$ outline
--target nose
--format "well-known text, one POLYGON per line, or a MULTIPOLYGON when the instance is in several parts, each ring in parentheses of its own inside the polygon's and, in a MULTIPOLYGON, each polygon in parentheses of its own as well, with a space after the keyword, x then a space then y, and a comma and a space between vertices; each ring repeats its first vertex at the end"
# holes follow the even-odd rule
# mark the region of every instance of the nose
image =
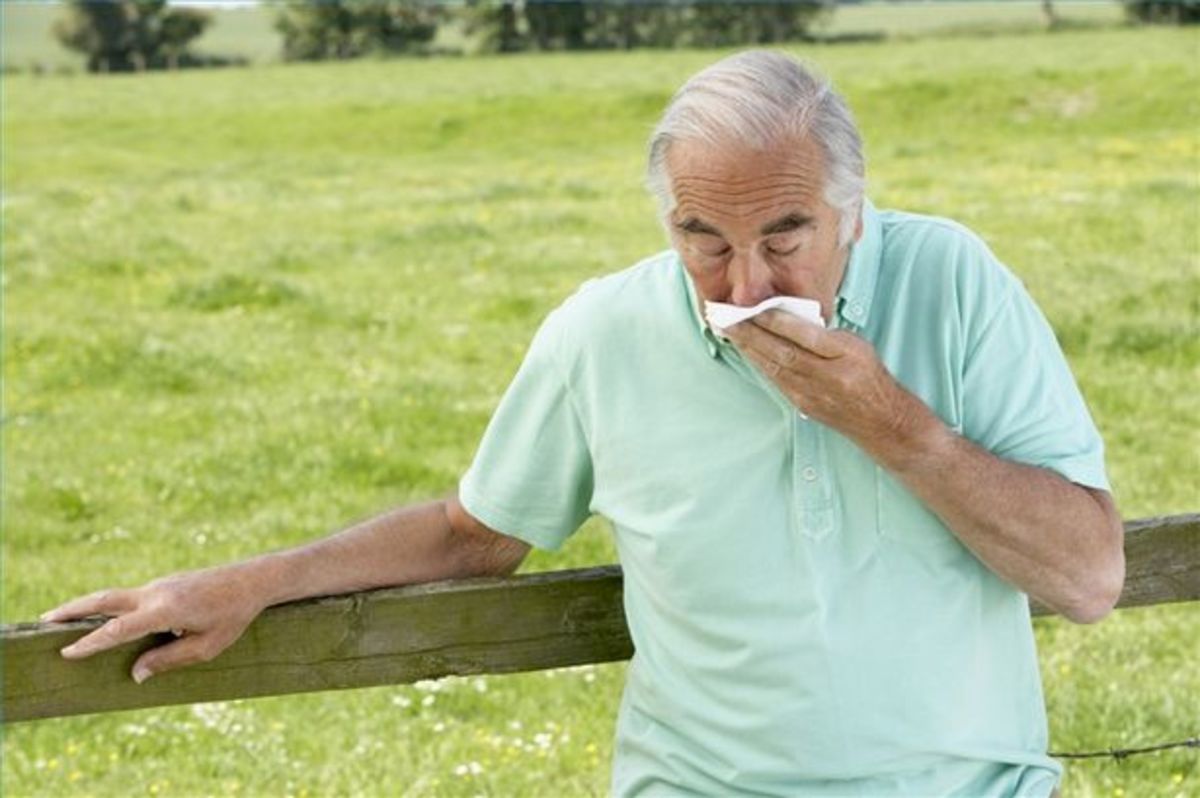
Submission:
POLYGON ((730 286, 730 300, 732 304, 745 307, 755 305, 778 294, 773 282, 773 275, 769 266, 762 257, 752 251, 736 253, 728 267, 730 286))

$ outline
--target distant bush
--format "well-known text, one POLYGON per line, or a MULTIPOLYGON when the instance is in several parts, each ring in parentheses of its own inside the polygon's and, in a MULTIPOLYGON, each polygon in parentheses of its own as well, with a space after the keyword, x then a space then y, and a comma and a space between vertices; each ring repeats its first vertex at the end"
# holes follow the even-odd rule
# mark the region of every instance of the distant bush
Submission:
POLYGON ((368 1, 309 0, 304 3, 289 4, 280 9, 274 25, 283 37, 283 56, 285 60, 317 60, 354 58, 373 53, 410 53, 422 51, 436 35, 438 24, 445 14, 442 10, 420 0, 380 0, 368 1))
POLYGON ((835 0, 728 0, 721 2, 682 0, 612 0, 603 3, 590 0, 473 0, 465 7, 465 32, 479 36, 481 49, 502 52, 526 49, 545 50, 624 49, 643 47, 702 47, 776 43, 807 38, 816 19, 833 12, 835 0))
POLYGON ((1200 0, 1123 0, 1122 4, 1128 17, 1132 20, 1144 23, 1173 24, 1197 24, 1200 20, 1200 0))
POLYGON ((204 65, 210 65, 211 59, 201 59, 188 53, 187 46, 213 22, 210 14, 190 8, 168 8, 165 0, 73 0, 67 7, 66 15, 55 20, 51 30, 62 45, 86 55, 88 72, 122 72, 204 65))
POLYGON ((808 38, 811 27, 818 17, 832 13, 834 3, 815 0, 776 0, 771 2, 715 3, 698 3, 694 6, 689 28, 690 37, 685 40, 688 45, 705 47, 744 44, 768 44, 808 38))

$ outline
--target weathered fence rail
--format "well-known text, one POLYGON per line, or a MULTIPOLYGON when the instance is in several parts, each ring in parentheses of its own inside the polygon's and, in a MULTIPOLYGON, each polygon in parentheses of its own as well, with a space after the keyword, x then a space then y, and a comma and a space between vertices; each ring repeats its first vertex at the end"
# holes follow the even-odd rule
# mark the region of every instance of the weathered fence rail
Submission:
MULTIPOLYGON (((297 602, 267 609, 237 643, 211 662, 157 676, 138 686, 128 674, 139 653, 161 641, 150 637, 80 661, 63 660, 58 649, 103 622, 99 618, 62 624, 22 624, 0 627, 3 670, 3 719, 7 722, 174 704, 401 683, 456 674, 505 673, 626 659, 633 653, 622 608, 622 572, 617 566, 410 586, 297 602)), ((1119 608, 1200 599, 1200 514, 1138 520, 1126 524, 1127 579, 1119 608)), ((1033 606, 1033 615, 1050 614, 1045 608, 1033 606)))

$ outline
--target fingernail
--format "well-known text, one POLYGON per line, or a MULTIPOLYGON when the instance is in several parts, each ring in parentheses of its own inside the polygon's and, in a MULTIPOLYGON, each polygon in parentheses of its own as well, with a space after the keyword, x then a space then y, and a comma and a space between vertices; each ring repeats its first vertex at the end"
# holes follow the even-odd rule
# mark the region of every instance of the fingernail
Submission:
POLYGON ((132 674, 134 681, 139 684, 140 684, 152 676, 152 672, 147 666, 139 664, 134 667, 132 674))
POLYGON ((64 657, 69 658, 77 654, 78 650, 74 644, 65 647, 60 650, 60 654, 64 657))
POLYGON ((55 610, 50 610, 43 613, 38 617, 41 622, 49 622, 53 620, 56 616, 55 610))

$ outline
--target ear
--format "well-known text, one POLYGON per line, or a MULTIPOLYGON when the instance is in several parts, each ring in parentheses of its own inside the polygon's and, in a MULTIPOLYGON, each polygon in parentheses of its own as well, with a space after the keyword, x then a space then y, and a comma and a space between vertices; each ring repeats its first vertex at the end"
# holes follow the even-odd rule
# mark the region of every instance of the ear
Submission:
POLYGON ((860 205, 860 210, 857 219, 853 239, 856 244, 862 237, 864 229, 862 208, 860 205))

